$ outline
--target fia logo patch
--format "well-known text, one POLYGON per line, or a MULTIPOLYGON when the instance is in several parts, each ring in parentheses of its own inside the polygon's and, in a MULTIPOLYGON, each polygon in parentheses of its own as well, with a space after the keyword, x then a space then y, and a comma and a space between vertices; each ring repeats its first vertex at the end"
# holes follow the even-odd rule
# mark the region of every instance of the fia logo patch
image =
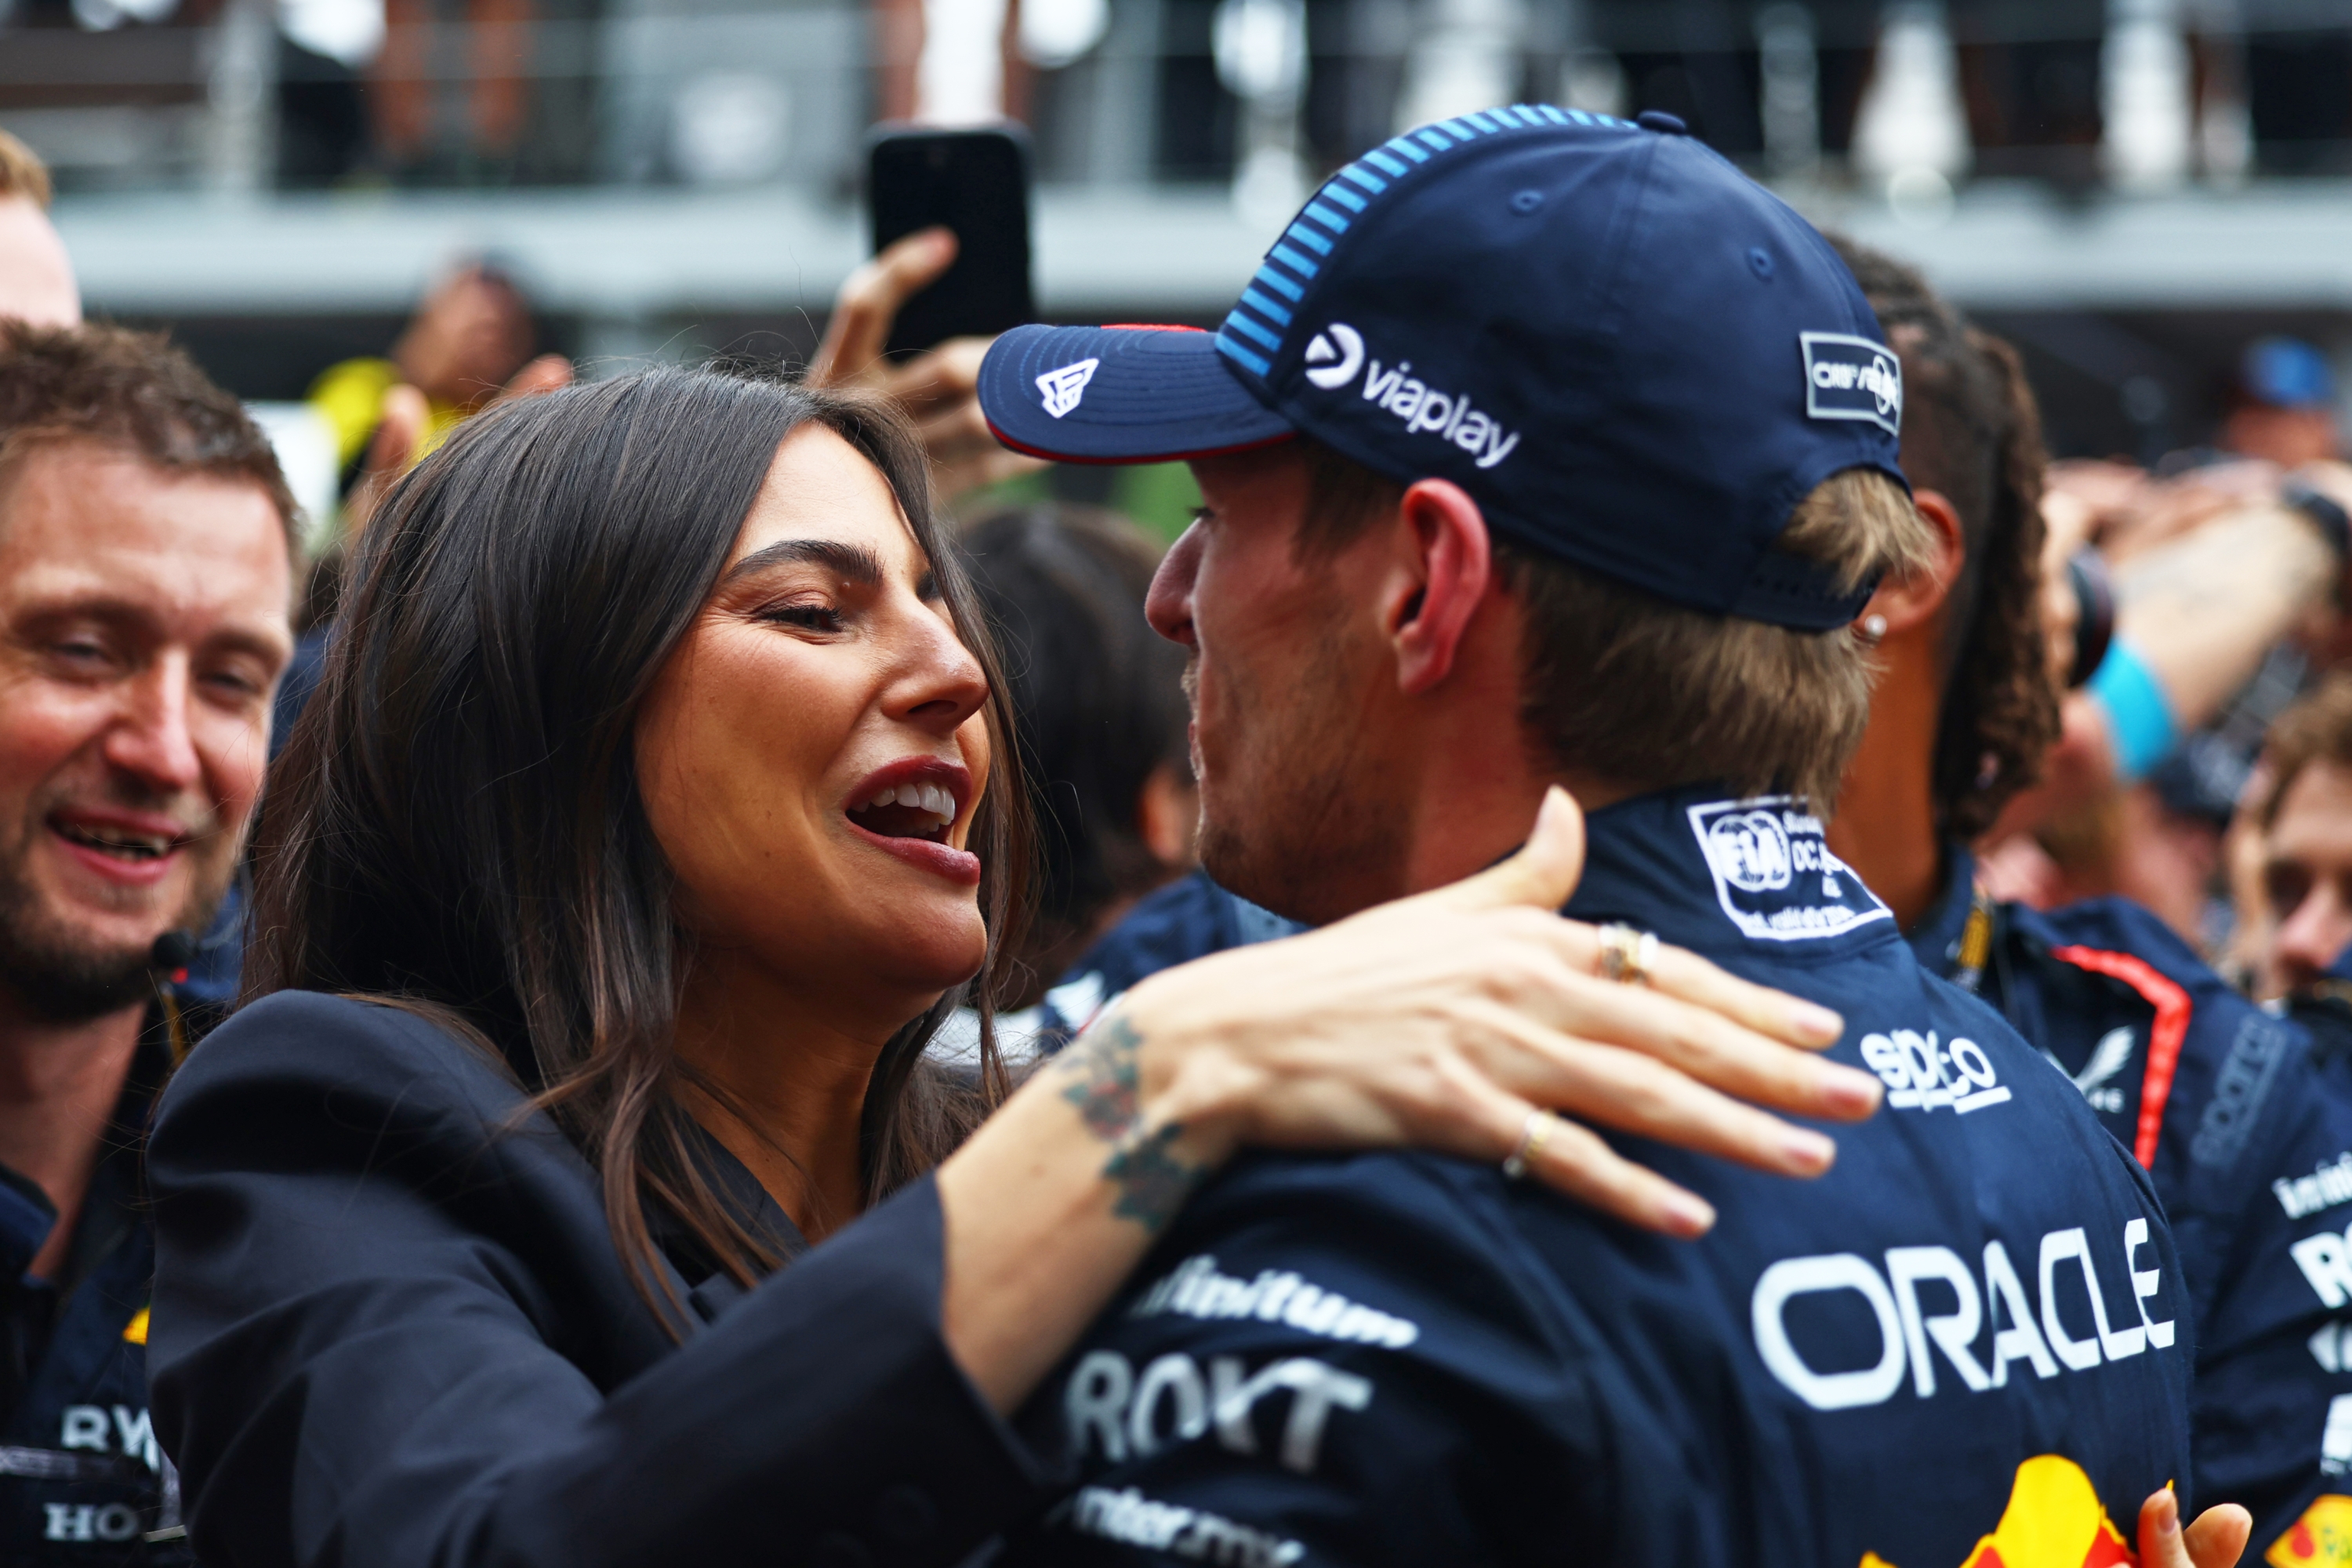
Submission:
POLYGON ((1884 345, 1856 335, 1802 331, 1800 336, 1805 375, 1808 416, 1815 419, 1867 421, 1891 434, 1899 436, 1902 392, 1899 358, 1884 345))
POLYGON ((1098 359, 1091 357, 1044 374, 1034 379, 1043 396, 1045 410, 1054 418, 1060 419, 1079 405, 1084 392, 1098 364, 1098 359))
POLYGON ((1892 914, 1826 847, 1821 823, 1797 797, 1784 795, 1717 802, 1688 807, 1689 822, 1714 881, 1721 909, 1743 934, 1752 939, 1784 942, 1831 937, 1892 914))

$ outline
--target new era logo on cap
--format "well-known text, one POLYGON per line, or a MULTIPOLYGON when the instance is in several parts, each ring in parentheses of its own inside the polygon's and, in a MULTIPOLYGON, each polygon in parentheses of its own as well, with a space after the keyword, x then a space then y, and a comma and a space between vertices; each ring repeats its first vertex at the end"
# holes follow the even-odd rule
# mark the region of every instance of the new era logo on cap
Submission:
POLYGON ((1079 405, 1085 389, 1098 366, 1098 358, 1087 358, 1036 376, 1035 383, 1043 395, 1045 410, 1055 419, 1062 418, 1079 405))
POLYGON ((1883 344, 1864 337, 1829 332, 1801 332, 1800 337, 1805 372, 1808 416, 1816 419, 1869 421, 1893 436, 1899 436, 1902 394, 1899 359, 1883 344))

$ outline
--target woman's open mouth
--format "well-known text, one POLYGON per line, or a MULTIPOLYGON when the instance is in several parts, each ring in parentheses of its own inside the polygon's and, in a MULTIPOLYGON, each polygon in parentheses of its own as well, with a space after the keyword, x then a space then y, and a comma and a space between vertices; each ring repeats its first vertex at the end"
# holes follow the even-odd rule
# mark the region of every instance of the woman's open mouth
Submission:
POLYGON ((854 834, 900 860, 963 886, 977 886, 982 871, 978 856, 951 843, 949 837, 972 790, 970 773, 959 765, 930 758, 912 758, 881 768, 856 789, 844 815, 854 834))
POLYGON ((958 812, 955 795, 940 784, 911 781, 885 788, 873 797, 849 808, 848 815, 854 825, 882 837, 917 839, 942 845, 958 812))

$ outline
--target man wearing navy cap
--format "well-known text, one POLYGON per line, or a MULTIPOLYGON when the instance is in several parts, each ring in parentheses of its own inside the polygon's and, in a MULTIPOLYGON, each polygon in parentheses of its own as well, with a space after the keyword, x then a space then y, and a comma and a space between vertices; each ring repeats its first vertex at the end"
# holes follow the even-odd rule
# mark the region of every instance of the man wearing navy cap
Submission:
POLYGON ((999 341, 982 371, 982 406, 1008 446, 1071 461, 1192 460, 1207 503, 1154 583, 1152 623, 1192 650, 1205 863, 1224 886, 1281 915, 1319 923, 1472 871, 1512 849, 1554 783, 1594 808, 1574 916, 1610 925, 1605 973, 1638 983, 1661 938, 1841 1011, 1850 1033, 1835 1050, 1888 1085, 1886 1110, 1841 1138, 1835 1168, 1806 1188, 1627 1139, 1620 1145, 1683 1185, 1652 1196, 1694 1241, 1667 1240, 1574 1210, 1511 1178, 1545 1150, 1591 1135, 1539 1114, 1502 1171, 1423 1156, 1243 1159, 1199 1196, 1024 1419, 1080 1468, 1078 1490, 1010 1544, 1012 1562, 1478 1563, 1577 1555, 1620 1563, 2122 1563, 2138 1500, 2186 1473, 2187 1295, 2153 1190, 2068 1084, 1984 1006, 1920 971, 1887 911, 1824 846, 1819 815, 1867 717, 1869 652, 1850 625, 1882 574, 1915 570, 1930 546, 1896 468, 1900 372, 1853 280, 1810 226, 1658 115, 1640 126, 1538 106, 1473 114, 1399 137, 1339 173, 1286 230, 1219 332, 1025 327, 999 341))

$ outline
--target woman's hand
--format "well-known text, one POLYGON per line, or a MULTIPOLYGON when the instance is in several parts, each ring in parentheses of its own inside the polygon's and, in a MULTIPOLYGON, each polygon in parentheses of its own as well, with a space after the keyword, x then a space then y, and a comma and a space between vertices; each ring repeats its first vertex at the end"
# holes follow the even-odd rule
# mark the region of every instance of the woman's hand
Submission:
MULTIPOLYGON (((1011 1410, 1066 1351, 1208 1172, 1244 1143, 1348 1148, 1413 1145, 1498 1163, 1519 1149, 1538 1105, 1791 1174, 1819 1174, 1834 1155, 1830 1140, 1733 1100, 1737 1094, 1790 1112, 1850 1121, 1869 1114, 1883 1091, 1874 1077, 1810 1055, 1839 1037, 1842 1021, 1821 1008, 1732 978, 1685 952, 1663 947, 1643 958, 1654 989, 1600 979, 1601 933, 1557 915, 1582 870, 1582 824, 1572 800, 1556 789, 1546 799, 1528 846, 1503 865, 1448 888, 1378 908, 1303 937, 1220 954, 1152 977, 1028 1081, 937 1173, 945 1226, 944 1337, 961 1364, 999 1409, 1011 1410)), ((1551 1120, 1529 1173, 1606 1212, 1685 1237, 1705 1230, 1714 1216, 1696 1196, 1619 1156, 1588 1129, 1551 1120)))
MULTIPOLYGON (((1645 986, 1603 980, 1601 933, 1555 913, 1578 882, 1584 853, 1581 816, 1565 791, 1549 793, 1529 844, 1511 859, 1458 884, 1376 908, 1301 937, 1229 952, 1155 975, 1129 993, 1105 1026, 1132 1035, 1139 1112, 1146 1124, 1182 1126, 1187 1154, 1215 1161, 1235 1144, 1345 1147, 1415 1146, 1498 1163, 1519 1148, 1537 1110, 1556 1110, 1790 1176, 1818 1176, 1835 1157, 1832 1141, 1740 1101, 1817 1118, 1855 1121, 1874 1110, 1883 1089, 1875 1076, 1811 1055, 1838 1039, 1843 1021, 1826 1009, 1735 978, 1684 950, 1659 945, 1645 986)), ((1530 1174, 1628 1222, 1685 1237, 1704 1233, 1715 1217, 1704 1200, 1616 1153, 1600 1136, 1574 1122, 1551 1121, 1528 1164, 1530 1174)), ((1103 1047, 1088 1037, 1049 1072, 1090 1072, 1103 1047)))

